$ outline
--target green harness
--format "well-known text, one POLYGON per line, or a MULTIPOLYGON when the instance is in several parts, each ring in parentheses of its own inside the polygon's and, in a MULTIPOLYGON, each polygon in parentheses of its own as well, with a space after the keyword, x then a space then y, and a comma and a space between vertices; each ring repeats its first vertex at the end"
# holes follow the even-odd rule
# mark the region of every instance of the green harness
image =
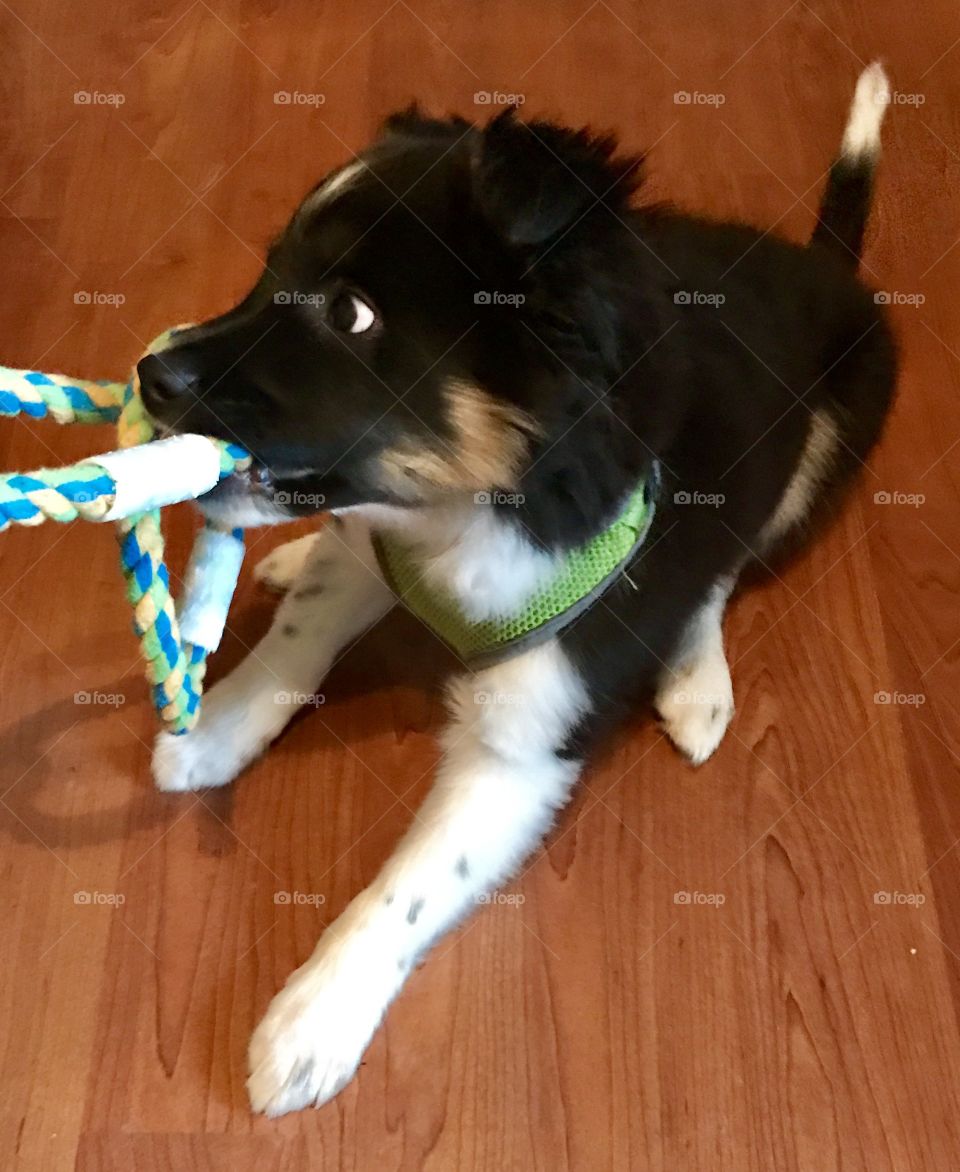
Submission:
POLYGON ((419 566, 415 546, 392 533, 376 534, 373 545, 385 579, 407 608, 446 643, 469 668, 478 669, 495 665, 556 635, 588 609, 618 579, 645 540, 654 516, 656 492, 659 485, 659 468, 655 463, 648 479, 634 490, 615 522, 587 543, 569 552, 558 564, 556 575, 531 597, 520 614, 475 621, 467 617, 449 592, 426 584, 419 566))

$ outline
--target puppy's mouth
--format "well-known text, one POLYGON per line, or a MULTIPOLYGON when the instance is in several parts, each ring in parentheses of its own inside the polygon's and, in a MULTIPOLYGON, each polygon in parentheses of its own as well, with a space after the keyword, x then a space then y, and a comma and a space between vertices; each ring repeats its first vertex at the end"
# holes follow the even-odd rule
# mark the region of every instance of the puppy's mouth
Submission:
POLYGON ((234 480, 244 487, 251 495, 273 496, 277 492, 278 479, 272 470, 263 463, 252 457, 249 466, 234 472, 229 479, 234 480))
POLYGON ((245 527, 274 524, 317 515, 343 505, 341 486, 335 480, 310 470, 299 470, 271 467, 255 459, 247 467, 235 472, 221 481, 209 492, 200 497, 197 503, 206 516, 217 524, 245 527))
MULTIPOLYGON (((271 524, 311 516, 355 502, 356 494, 348 484, 335 474, 295 465, 283 460, 268 459, 251 453, 250 463, 223 479, 209 491, 197 499, 197 506, 215 524, 244 527, 271 524)), ((165 438, 184 432, 184 427, 166 424, 153 418, 157 438, 165 438)), ((250 451, 237 436, 230 436, 229 440, 250 451)))
MULTIPOLYGON (((201 504, 222 490, 228 483, 230 495, 238 495, 242 493, 267 500, 276 494, 280 478, 276 472, 264 462, 251 454, 249 463, 232 473, 201 498, 201 504)), ((184 429, 163 422, 150 416, 154 429, 156 439, 167 439, 183 433, 184 429)), ((227 442, 236 442, 238 446, 243 446, 236 440, 227 442)))

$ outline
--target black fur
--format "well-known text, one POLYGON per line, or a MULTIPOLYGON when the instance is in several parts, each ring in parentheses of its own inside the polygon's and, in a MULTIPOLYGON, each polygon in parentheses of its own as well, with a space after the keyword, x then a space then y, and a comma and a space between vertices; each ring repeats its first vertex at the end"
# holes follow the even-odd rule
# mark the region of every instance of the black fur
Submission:
POLYGON ((500 515, 546 548, 570 549, 602 529, 656 457, 663 477, 655 526, 629 575, 561 637, 591 691, 596 713, 573 752, 639 695, 652 691, 689 617, 717 580, 767 552, 760 537, 799 462, 814 412, 826 412, 840 436, 824 502, 835 498, 877 439, 893 393, 896 352, 881 311, 851 271, 862 242, 871 179, 869 164, 834 166, 813 244, 802 247, 749 228, 632 204, 642 169, 639 158, 617 156, 612 139, 504 114, 481 130, 462 121, 424 118, 414 108, 392 118, 364 159, 368 168, 324 204, 306 203, 271 250, 262 279, 239 307, 185 335, 175 350, 141 365, 145 401, 166 425, 236 439, 270 472, 250 491, 315 499, 313 504, 288 503, 290 514, 393 498, 375 475, 378 455, 401 440, 429 445, 450 434, 442 389, 453 379, 466 381, 532 416, 540 429, 518 483, 500 515), (377 311, 372 329, 348 333, 354 292, 377 311), (491 291, 523 299, 521 304, 477 304, 474 295, 491 291), (323 296, 323 305, 290 303, 289 293, 323 296), (681 503, 684 494, 724 503, 681 503))

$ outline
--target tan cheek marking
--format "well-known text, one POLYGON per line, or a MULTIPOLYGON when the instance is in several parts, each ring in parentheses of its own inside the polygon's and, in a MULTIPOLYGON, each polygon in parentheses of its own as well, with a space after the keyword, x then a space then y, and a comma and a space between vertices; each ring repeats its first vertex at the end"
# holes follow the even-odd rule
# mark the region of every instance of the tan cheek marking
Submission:
POLYGON ((444 390, 453 437, 446 445, 438 440, 435 446, 401 444, 380 456, 380 471, 387 487, 411 499, 422 499, 425 489, 476 491, 493 487, 507 489, 515 487, 531 438, 538 430, 533 420, 520 409, 501 403, 481 388, 464 382, 451 382, 444 390))

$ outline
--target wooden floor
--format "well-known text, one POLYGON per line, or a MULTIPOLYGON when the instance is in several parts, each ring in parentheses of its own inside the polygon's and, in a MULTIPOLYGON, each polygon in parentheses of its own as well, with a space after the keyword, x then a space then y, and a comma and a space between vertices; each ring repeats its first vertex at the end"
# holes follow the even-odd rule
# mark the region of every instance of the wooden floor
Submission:
MULTIPOLYGON (((308 185, 363 145, 384 113, 418 95, 432 109, 485 118, 493 107, 473 95, 519 93, 527 110, 617 128, 630 148, 652 146, 652 193, 806 239, 860 63, 881 55, 899 92, 885 128, 885 157, 864 274, 892 294, 905 365, 891 428, 842 519, 817 548, 734 605, 727 632, 739 711, 717 757, 693 771, 639 713, 502 903, 438 946, 388 1016, 356 1080, 331 1105, 274 1121, 250 1117, 244 1091, 246 1039, 271 998, 326 924, 376 872, 428 787, 441 711, 434 685, 444 660, 411 620, 395 615, 334 672, 323 708, 301 720, 232 791, 199 798, 155 794, 147 771, 153 724, 120 591, 110 531, 53 527, 4 535, 0 565, 0 1065, 0 1168, 97 1170, 625 1170, 945 1170, 960 1167, 960 607, 960 20, 953 0, 898 5, 834 0, 636 3, 625 0, 353 0, 347 3, 0 0, 0 240, 5 278, 0 308, 0 352, 8 363, 107 375, 121 373, 162 326, 222 310, 252 281, 262 249, 308 185), (313 893, 314 902, 276 902, 280 892, 313 893)), ((111 445, 109 432, 8 422, 0 426, 0 468, 64 462, 111 445)), ((213 673, 233 665, 268 623, 272 603, 246 580, 213 673)), ((172 521, 181 557, 194 521, 185 510, 172 521)), ((250 540, 256 557, 290 534, 265 533, 250 540)))

